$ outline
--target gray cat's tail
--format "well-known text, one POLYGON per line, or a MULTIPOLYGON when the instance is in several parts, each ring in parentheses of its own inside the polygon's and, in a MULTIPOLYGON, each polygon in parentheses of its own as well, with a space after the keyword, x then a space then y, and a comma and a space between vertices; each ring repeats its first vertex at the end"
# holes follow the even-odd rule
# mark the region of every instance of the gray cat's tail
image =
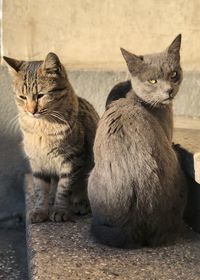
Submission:
POLYGON ((99 224, 95 224, 93 221, 91 228, 91 230, 92 234, 99 243, 112 247, 121 248, 132 249, 142 247, 138 244, 136 244, 132 238, 130 230, 126 227, 113 227, 105 225, 99 224))
POLYGON ((112 102, 113 101, 115 101, 121 98, 126 98, 127 93, 131 90, 132 87, 131 82, 130 80, 127 81, 119 83, 112 88, 107 98, 106 103, 106 110, 107 110, 109 106, 112 102))

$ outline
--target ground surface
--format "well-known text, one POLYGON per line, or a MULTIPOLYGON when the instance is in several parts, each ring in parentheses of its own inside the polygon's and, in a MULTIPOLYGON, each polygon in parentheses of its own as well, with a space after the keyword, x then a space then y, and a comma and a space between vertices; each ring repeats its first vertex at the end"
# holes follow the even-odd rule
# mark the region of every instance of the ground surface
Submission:
MULTIPOLYGON (((187 229, 183 237, 173 244, 163 247, 151 249, 152 248, 145 248, 138 250, 127 250, 113 249, 97 244, 90 235, 90 218, 79 219, 74 223, 63 223, 59 224, 53 223, 47 223, 27 225, 29 253, 30 277, 33 280, 107 280, 111 279, 124 280, 200 280, 200 235, 187 229)), ((199 140, 199 122, 195 123, 195 127, 190 124, 190 130, 184 129, 185 121, 182 121, 180 126, 175 131, 174 141, 181 144, 188 149, 189 161, 186 165, 191 167, 191 171, 194 180, 199 171, 195 163, 197 159, 193 157, 200 152, 199 140)), ((192 214, 199 223, 200 218, 199 203, 200 194, 199 191, 199 184, 195 185, 194 199, 192 197, 192 214)), ((33 200, 32 195, 33 195, 31 177, 27 176, 27 207, 29 208, 33 200)))
POLYGON ((26 249, 25 238, 25 232, 24 227, 20 226, 18 226, 15 228, 0 229, 0 279, 5 280, 28 280, 27 265, 26 249))
POLYGON ((36 224, 28 226, 29 232, 30 260, 32 275, 32 279, 43 280, 80 280, 84 279, 99 280, 106 280, 110 279, 123 280, 129 280, 131 279, 138 280, 200 280, 200 235, 188 231, 185 237, 173 245, 154 249, 146 248, 138 250, 127 250, 113 249, 98 245, 90 236, 89 232, 90 218, 85 218, 76 221, 76 223, 55 224, 51 223, 36 224))

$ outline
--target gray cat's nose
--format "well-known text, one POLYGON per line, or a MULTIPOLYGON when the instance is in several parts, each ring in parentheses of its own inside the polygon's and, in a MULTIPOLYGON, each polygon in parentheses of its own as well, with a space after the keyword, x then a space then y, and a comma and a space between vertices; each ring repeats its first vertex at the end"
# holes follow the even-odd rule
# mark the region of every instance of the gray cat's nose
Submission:
POLYGON ((172 87, 171 89, 168 89, 167 92, 170 98, 171 96, 172 98, 173 91, 172 87))

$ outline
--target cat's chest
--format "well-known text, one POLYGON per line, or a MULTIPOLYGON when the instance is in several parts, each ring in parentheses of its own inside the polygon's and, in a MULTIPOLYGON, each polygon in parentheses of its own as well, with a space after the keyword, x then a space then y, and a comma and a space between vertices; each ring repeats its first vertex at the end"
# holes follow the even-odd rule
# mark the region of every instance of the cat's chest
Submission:
POLYGON ((46 137, 42 135, 36 135, 32 134, 34 135, 26 135, 25 134, 23 144, 24 142, 24 150, 29 159, 31 165, 33 169, 40 169, 45 170, 52 173, 57 173, 60 167, 60 165, 62 161, 62 156, 59 152, 60 147, 59 144, 54 137, 46 137))
POLYGON ((24 136, 24 148, 27 155, 31 158, 35 158, 35 157, 43 159, 45 158, 49 158, 53 156, 58 148, 59 148, 59 142, 57 138, 56 137, 34 134, 27 134, 25 135, 24 136))
POLYGON ((65 127, 59 124, 53 124, 43 121, 45 120, 37 121, 31 120, 27 119, 29 120, 24 120, 21 124, 21 128, 23 132, 24 140, 23 139, 24 144, 24 148, 27 155, 31 158, 36 156, 41 158, 50 156, 51 155, 51 151, 59 146, 59 143, 63 142, 63 140, 65 137, 65 127))
POLYGON ((36 148, 41 150, 42 153, 42 150, 48 150, 48 149, 56 144, 56 139, 52 139, 52 137, 49 137, 42 135, 35 134, 33 133, 34 134, 24 135, 24 143, 27 148, 30 149, 36 148))

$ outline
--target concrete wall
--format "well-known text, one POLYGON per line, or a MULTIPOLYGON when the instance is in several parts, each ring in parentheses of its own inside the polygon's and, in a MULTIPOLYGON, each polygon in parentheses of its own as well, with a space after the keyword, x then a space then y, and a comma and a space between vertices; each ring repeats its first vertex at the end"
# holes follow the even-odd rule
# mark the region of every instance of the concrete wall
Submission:
POLYGON ((182 54, 182 61, 185 70, 199 70, 200 62, 200 0, 194 0, 123 0, 28 0, 3 0, 3 54, 9 56, 21 59, 43 59, 46 54, 50 51, 56 52, 61 58, 64 63, 70 68, 90 68, 110 69, 115 70, 120 68, 124 69, 125 65, 119 50, 120 46, 136 53, 141 54, 159 51, 165 49, 178 33, 182 33, 183 37, 182 54))
POLYGON ((72 77, 72 83, 77 93, 91 101, 101 115, 103 113, 106 96, 115 83, 128 77, 125 73, 120 74, 126 70, 126 66, 119 49, 122 46, 138 54, 148 53, 160 51, 166 48, 178 33, 182 32, 183 38, 181 55, 184 72, 184 81, 179 95, 175 104, 175 113, 179 115, 194 116, 200 116, 200 25, 200 0, 194 0, 147 0, 72 0, 3 0, 2 45, 1 54, 20 59, 43 59, 50 50, 56 52, 67 67, 68 72, 77 71, 72 77))

